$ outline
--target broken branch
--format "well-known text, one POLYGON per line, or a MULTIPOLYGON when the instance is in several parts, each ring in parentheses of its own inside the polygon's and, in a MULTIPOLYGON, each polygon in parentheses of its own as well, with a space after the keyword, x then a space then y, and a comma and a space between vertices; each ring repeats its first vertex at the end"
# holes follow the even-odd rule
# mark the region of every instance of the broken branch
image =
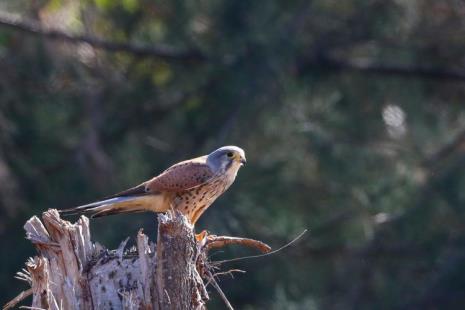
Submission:
POLYGON ((216 265, 221 265, 219 264, 225 263, 243 260, 257 258, 263 257, 275 254, 286 248, 290 246, 300 239, 308 230, 306 228, 305 230, 292 240, 286 244, 275 250, 264 254, 246 256, 229 259, 225 260, 212 262, 216 265))
POLYGON ((31 287, 30 289, 23 291, 10 301, 6 304, 4 305, 2 309, 5 310, 10 309, 14 307, 20 302, 31 295, 33 291, 31 287))
POLYGON ((206 244, 205 246, 207 251, 213 249, 224 247, 224 246, 234 244, 255 248, 263 253, 267 253, 271 251, 271 247, 263 242, 254 239, 237 237, 223 236, 209 235, 207 238, 206 244))

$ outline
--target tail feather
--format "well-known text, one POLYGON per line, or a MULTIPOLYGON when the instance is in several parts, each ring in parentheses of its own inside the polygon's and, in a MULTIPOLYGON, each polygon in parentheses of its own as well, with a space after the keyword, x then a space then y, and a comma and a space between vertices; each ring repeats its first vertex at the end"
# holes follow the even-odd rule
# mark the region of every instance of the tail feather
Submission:
POLYGON ((60 214, 67 215, 73 215, 80 214, 89 215, 91 218, 123 213, 132 213, 148 211, 159 212, 163 212, 167 210, 166 204, 163 199, 162 195, 141 195, 139 196, 124 196, 116 197, 99 201, 69 209, 59 210, 60 214))

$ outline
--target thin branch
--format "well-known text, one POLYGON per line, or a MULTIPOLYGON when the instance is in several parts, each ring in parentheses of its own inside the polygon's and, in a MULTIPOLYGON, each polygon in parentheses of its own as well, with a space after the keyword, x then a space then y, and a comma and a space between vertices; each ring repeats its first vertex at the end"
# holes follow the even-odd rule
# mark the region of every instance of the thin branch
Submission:
POLYGON ((292 240, 286 244, 275 250, 264 254, 254 255, 247 256, 234 258, 226 260, 219 261, 215 261, 212 263, 217 265, 219 264, 232 262, 249 259, 258 258, 259 258, 275 254, 284 249, 290 246, 301 238, 308 230, 306 228, 305 230, 292 240))
POLYGON ((298 74, 302 75, 315 70, 358 72, 362 73, 389 76, 400 76, 408 78, 420 78, 440 80, 452 80, 465 81, 465 71, 451 70, 431 67, 412 65, 390 65, 384 64, 363 62, 351 60, 343 60, 330 57, 323 55, 315 59, 305 59, 299 62, 298 61, 297 70, 298 74))
POLYGON ((111 52, 126 52, 141 57, 152 57, 161 58, 168 61, 199 62, 205 60, 205 56, 198 50, 182 50, 163 45, 151 46, 143 46, 132 43, 118 42, 114 42, 91 36, 70 34, 60 30, 54 29, 48 29, 43 27, 39 24, 32 21, 25 20, 16 15, 11 14, 4 12, 0 12, 0 27, 9 28, 13 30, 20 31, 28 34, 41 36, 48 39, 54 40, 58 40, 75 44, 86 43, 96 48, 102 49, 111 52))
MULTIPOLYGON (((218 272, 212 275, 217 278, 220 276, 221 276, 227 275, 232 276, 230 277, 234 279, 234 272, 238 273, 242 273, 242 274, 246 273, 246 271, 238 269, 233 269, 223 272, 218 272)), ((208 282, 207 285, 209 284, 208 282)))
POLYGON ((221 288, 212 274, 208 269, 206 272, 209 278, 209 281, 217 291, 225 303, 226 307, 230 310, 234 310, 234 308, 232 306, 224 293, 221 288))
POLYGON ((4 305, 2 309, 5 310, 10 309, 14 307, 20 302, 31 295, 32 295, 33 291, 31 287, 30 289, 23 291, 14 298, 4 305))
MULTIPOLYGON (((217 272, 213 274, 213 278, 219 278, 219 276, 230 275, 233 280, 234 278, 234 277, 233 273, 235 272, 245 274, 246 272, 246 271, 238 269, 233 269, 223 272, 217 272)), ((206 282, 205 287, 211 284, 211 279, 208 279, 207 284, 206 282)), ((215 267, 213 266, 209 266, 213 269, 215 269, 215 267)))

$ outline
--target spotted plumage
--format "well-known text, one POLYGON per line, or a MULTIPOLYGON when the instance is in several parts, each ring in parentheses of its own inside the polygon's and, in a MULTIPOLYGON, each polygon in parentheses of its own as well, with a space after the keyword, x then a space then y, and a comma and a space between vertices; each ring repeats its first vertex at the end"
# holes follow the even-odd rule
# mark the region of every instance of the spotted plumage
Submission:
POLYGON ((223 193, 229 188, 234 181, 239 169, 245 162, 245 155, 243 150, 235 146, 225 146, 214 151, 210 154, 175 164, 157 176, 137 186, 114 195, 107 199, 78 207, 60 211, 66 214, 76 214, 85 213, 95 217, 121 213, 141 212, 145 211, 164 212, 170 209, 177 210, 186 215, 193 225, 207 208, 223 193))

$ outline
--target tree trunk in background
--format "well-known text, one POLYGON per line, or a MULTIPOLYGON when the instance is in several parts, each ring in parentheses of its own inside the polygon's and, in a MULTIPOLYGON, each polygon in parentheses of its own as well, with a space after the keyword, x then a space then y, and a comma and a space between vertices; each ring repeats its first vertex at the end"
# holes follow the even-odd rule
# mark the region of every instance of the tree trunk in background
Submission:
POLYGON ((97 244, 92 243, 90 239, 89 223, 87 217, 81 217, 75 224, 62 220, 56 210, 49 210, 43 214, 43 224, 35 215, 25 224, 27 238, 33 242, 40 255, 30 259, 26 265, 29 273, 33 296, 32 307, 48 309, 197 309, 204 309, 208 297, 205 287, 196 267, 197 258, 201 254, 194 237, 193 229, 183 215, 170 213, 159 216, 158 240, 156 246, 148 241, 148 237, 139 231, 137 238, 137 250, 123 251, 128 239, 125 239, 116 251, 110 251, 97 244))

